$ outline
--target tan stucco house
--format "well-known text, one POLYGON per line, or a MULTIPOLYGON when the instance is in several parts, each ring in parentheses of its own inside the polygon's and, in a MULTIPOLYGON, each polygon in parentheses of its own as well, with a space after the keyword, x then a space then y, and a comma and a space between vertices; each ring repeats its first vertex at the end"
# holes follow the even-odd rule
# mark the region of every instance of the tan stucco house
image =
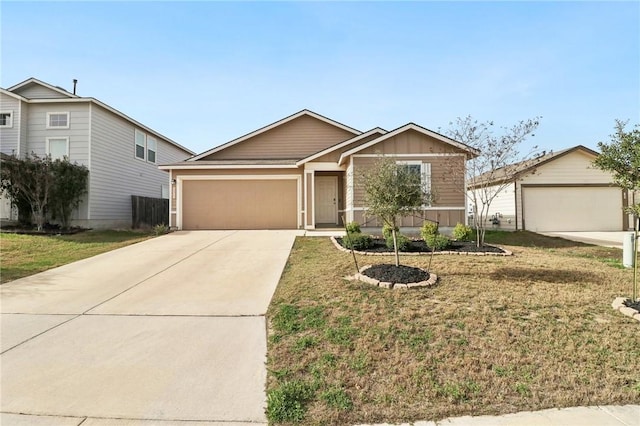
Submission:
POLYGON ((388 156, 420 172, 424 186, 437 194, 431 205, 425 206, 421 216, 405 218, 401 226, 421 226, 424 218, 437 219, 444 228, 465 221, 466 204, 464 174, 466 159, 478 153, 464 144, 412 123, 407 124, 392 131, 376 128, 363 132, 308 110, 304 110, 181 162, 161 165, 160 169, 169 171, 171 183, 170 226, 179 229, 314 229, 320 226, 338 226, 344 219, 374 226, 371 218, 364 218, 363 194, 358 185, 359 171, 370 165, 381 155, 388 156))
MULTIPOLYGON (((501 188, 490 207, 489 217, 495 220, 489 227, 511 230, 527 230, 535 232, 572 231, 620 231, 628 229, 632 222, 622 209, 632 201, 633 196, 614 184, 612 175, 593 166, 592 162, 600 154, 584 146, 580 145, 567 149, 550 153, 531 160, 510 165, 500 172, 493 174, 493 181, 487 182, 480 176, 474 180, 484 185, 494 183, 493 188, 501 188)), ((474 187, 470 184, 469 191, 474 191, 474 187)))

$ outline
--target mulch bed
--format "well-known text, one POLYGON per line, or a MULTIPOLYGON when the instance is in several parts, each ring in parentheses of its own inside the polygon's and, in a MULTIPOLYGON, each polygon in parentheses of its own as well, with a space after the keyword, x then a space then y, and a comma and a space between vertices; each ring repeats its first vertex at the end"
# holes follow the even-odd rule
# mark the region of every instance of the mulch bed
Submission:
POLYGON ((370 267, 363 271, 362 273, 367 276, 383 282, 400 283, 411 283, 425 281, 429 279, 430 274, 427 272, 419 268, 406 266, 402 265, 398 266, 387 264, 378 264, 370 267))
MULTIPOLYGON (((467 253, 505 253, 505 250, 494 246, 488 245, 478 248, 474 242, 468 241, 452 241, 450 246, 440 251, 467 253)), ((393 249, 389 249, 386 245, 385 239, 377 238, 373 239, 374 244, 371 248, 358 251, 369 253, 386 253, 393 252, 393 249)), ((412 240, 409 245, 408 249, 404 252, 408 253, 431 252, 431 248, 426 244, 424 240, 412 240)), ((337 237, 336 240, 343 248, 345 246, 342 238, 337 237)), ((441 250, 436 250, 437 252, 441 250)))

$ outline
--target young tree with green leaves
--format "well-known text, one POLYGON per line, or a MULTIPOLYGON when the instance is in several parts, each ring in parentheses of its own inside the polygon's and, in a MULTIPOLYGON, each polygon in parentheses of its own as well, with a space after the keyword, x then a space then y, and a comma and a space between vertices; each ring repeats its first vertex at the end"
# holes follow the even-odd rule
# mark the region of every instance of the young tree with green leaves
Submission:
POLYGON ((69 229, 72 212, 79 207, 83 197, 87 192, 87 188, 89 172, 86 166, 80 165, 76 163, 72 163, 67 160, 58 160, 52 161, 52 169, 54 177, 54 184, 51 189, 51 212, 53 218, 59 220, 63 229, 69 229))
POLYGON ((15 205, 22 200, 28 202, 38 230, 42 230, 46 221, 47 209, 49 205, 54 178, 52 170, 52 163, 49 156, 39 157, 35 154, 28 154, 22 159, 12 156, 3 158, 0 169, 0 187, 10 198, 15 205))
MULTIPOLYGON (((598 142, 601 153, 593 162, 595 166, 604 171, 612 173, 614 182, 622 188, 628 191, 630 195, 635 194, 640 190, 640 125, 636 124, 629 132, 624 129, 629 121, 615 120, 615 133, 610 136, 610 143, 598 142)), ((634 260, 634 274, 632 296, 634 303, 638 298, 637 285, 637 261, 639 238, 640 201, 634 198, 636 203, 626 207, 626 212, 634 216, 635 241, 634 260)))
POLYGON ((423 186, 421 173, 403 164, 397 164, 393 158, 381 156, 371 167, 364 170, 361 175, 360 183, 364 191, 364 198, 367 216, 378 217, 383 223, 391 228, 394 245, 395 261, 396 266, 400 266, 396 226, 399 218, 409 216, 421 211, 423 206, 429 203, 432 197, 423 186))
MULTIPOLYGON (((540 117, 521 121, 510 127, 502 127, 499 135, 495 134, 492 121, 480 122, 469 116, 451 121, 447 135, 453 139, 479 151, 479 155, 472 157, 467 161, 466 170, 466 184, 471 190, 463 189, 473 209, 473 225, 476 231, 476 244, 479 248, 485 244, 486 227, 489 222, 489 215, 491 203, 511 182, 509 172, 512 164, 535 160, 537 147, 533 147, 529 153, 520 154, 520 146, 528 137, 532 137, 539 124, 540 117)), ((454 176, 457 171, 453 165, 449 175, 454 176)))

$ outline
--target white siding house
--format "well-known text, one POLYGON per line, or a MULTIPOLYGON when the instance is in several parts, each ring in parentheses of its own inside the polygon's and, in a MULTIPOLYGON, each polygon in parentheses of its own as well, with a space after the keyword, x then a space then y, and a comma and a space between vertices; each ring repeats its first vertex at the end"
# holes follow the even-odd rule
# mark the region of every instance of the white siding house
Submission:
POLYGON ((534 161, 510 166, 510 179, 491 205, 489 215, 497 217, 499 223, 492 225, 496 228, 526 230, 537 232, 568 231, 622 231, 632 226, 628 216, 624 214, 623 208, 630 204, 629 194, 613 184, 613 180, 611 174, 598 169, 591 164, 599 153, 583 146, 578 146, 546 155, 534 161))
MULTIPOLYGON (((11 126, 0 126, 0 150, 3 154, 23 156, 27 153, 34 153, 39 156, 50 155, 54 157, 66 156, 69 160, 86 166, 89 170, 89 188, 82 204, 73 217, 73 225, 96 228, 130 227, 132 218, 131 207, 131 196, 136 195, 157 198, 168 198, 170 179, 167 173, 158 169, 158 164, 180 161, 192 156, 193 152, 107 105, 93 98, 81 97, 33 78, 6 89, 0 89, 0 113, 10 114, 11 126)), ((3 207, 3 216, 8 215, 3 207)), ((1 117, 7 122, 7 115, 1 117)))

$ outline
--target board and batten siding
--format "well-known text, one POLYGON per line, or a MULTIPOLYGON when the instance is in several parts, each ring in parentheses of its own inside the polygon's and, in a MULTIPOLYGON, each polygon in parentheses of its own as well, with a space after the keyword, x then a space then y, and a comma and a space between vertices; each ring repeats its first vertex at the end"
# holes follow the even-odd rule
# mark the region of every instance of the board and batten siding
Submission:
POLYGON ((354 137, 354 133, 342 129, 315 118, 307 116, 302 116, 281 125, 205 157, 201 160, 242 159, 301 159, 341 142, 354 137))
POLYGON ((612 178, 610 174, 599 169, 592 165, 593 156, 577 150, 558 157, 547 163, 540 166, 532 173, 527 174, 516 181, 516 197, 517 203, 516 207, 518 222, 518 229, 523 229, 522 219, 523 215, 522 208, 522 185, 544 185, 548 184, 557 185, 570 185, 581 186, 591 184, 598 184, 607 185, 612 183, 612 178))
MULTIPOLYGON (((157 141, 156 164, 135 158, 135 126, 131 123, 97 105, 92 104, 91 123, 92 134, 91 139, 90 222, 101 226, 131 226, 131 195, 159 198, 162 196, 162 185, 170 186, 170 175, 165 171, 158 169, 158 165, 182 161, 189 157, 188 153, 165 140, 152 135, 157 141)), ((137 129, 148 135, 143 129, 137 129)))
POLYGON ((2 93, 0 96, 0 112, 10 112, 12 115, 12 127, 0 127, 0 151, 4 154, 10 155, 14 154, 18 155, 20 153, 19 144, 21 120, 20 113, 20 100, 2 93))

